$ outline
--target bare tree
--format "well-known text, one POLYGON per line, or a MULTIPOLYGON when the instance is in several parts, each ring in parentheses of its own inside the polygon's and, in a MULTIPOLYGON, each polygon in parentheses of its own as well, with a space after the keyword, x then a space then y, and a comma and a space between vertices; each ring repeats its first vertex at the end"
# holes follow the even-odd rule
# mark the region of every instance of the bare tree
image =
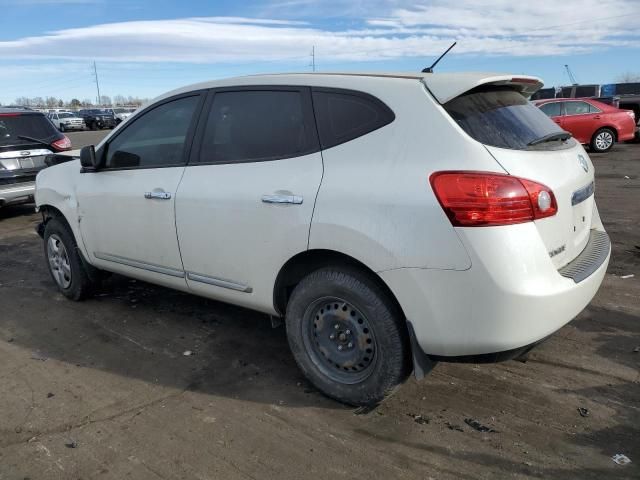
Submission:
POLYGON ((619 83, 625 83, 640 82, 640 73, 636 73, 629 71, 628 71, 616 77, 616 82, 619 83))
POLYGON ((110 97, 106 95, 101 95, 100 100, 100 104, 104 106, 108 106, 111 105, 111 97, 110 97))

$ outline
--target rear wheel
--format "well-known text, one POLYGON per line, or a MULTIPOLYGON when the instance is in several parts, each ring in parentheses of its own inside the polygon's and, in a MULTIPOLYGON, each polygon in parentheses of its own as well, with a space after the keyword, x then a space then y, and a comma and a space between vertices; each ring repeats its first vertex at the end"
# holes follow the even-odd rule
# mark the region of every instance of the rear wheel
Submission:
POLYGON ((80 300, 87 297, 91 292, 94 286, 88 275, 82 260, 72 233, 66 223, 58 218, 53 218, 46 223, 44 235, 44 251, 50 274, 62 294, 73 300, 80 300))
POLYGON ((366 275, 356 270, 337 268, 326 268, 309 274, 296 287, 287 306, 286 321, 288 339, 293 355, 302 371, 317 388, 327 395, 339 401, 354 405, 375 405, 393 392, 396 387, 406 379, 411 370, 408 336, 402 315, 380 287, 366 275))
POLYGON ((607 151, 611 149, 615 143, 615 135, 614 131, 608 128, 601 128, 593 135, 590 146, 594 152, 602 153, 607 151))
POLYGON ((61 131, 59 132, 65 132, 65 128, 64 124, 60 124, 59 130, 61 131))

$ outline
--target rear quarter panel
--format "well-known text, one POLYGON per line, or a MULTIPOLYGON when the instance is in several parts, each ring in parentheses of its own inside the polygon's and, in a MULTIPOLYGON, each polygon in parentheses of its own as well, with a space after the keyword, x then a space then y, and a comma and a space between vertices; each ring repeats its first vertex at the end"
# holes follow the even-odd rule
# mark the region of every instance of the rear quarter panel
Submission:
POLYGON ((428 178, 434 171, 464 169, 504 172, 483 147, 465 135, 420 82, 397 79, 360 79, 352 85, 344 78, 338 87, 364 91, 382 100, 394 111, 396 118, 392 123, 359 138, 323 151, 324 175, 316 203, 310 234, 309 248, 334 250, 353 256, 376 272, 407 267, 465 270, 471 267, 470 258, 432 191, 428 178))

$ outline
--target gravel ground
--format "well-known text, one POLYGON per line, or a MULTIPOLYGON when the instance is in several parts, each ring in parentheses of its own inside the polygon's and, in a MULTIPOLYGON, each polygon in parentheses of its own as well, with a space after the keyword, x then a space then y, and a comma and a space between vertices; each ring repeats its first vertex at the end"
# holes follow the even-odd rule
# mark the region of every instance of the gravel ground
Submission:
MULTIPOLYGON (((32 230, 38 219, 31 206, 0 209, 0 479, 38 479, 289 479, 314 478, 377 479, 571 479, 640 478, 640 353, 633 353, 640 343, 640 145, 621 145, 608 155, 595 155, 598 206, 613 243, 612 261, 600 292, 584 312, 530 354, 529 361, 484 365, 439 364, 424 381, 409 380, 393 397, 371 412, 358 412, 323 397, 304 380, 289 353, 283 328, 272 329, 267 316, 114 275, 95 298, 77 304, 58 294, 43 262, 42 243, 32 230), (626 454, 633 462, 622 467, 610 459, 616 453, 626 454), (464 421, 474 419, 496 432, 479 432, 464 421)), ((94 142, 102 132, 72 133, 75 148, 94 142)))

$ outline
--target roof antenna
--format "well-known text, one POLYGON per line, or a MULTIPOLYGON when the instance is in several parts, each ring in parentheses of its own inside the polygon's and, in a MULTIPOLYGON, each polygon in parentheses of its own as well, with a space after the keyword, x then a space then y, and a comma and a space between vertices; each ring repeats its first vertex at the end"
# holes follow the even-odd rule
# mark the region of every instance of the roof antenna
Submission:
POLYGON ((433 73, 433 69, 446 54, 458 43, 454 41, 454 43, 429 67, 423 69, 421 73, 433 73))

